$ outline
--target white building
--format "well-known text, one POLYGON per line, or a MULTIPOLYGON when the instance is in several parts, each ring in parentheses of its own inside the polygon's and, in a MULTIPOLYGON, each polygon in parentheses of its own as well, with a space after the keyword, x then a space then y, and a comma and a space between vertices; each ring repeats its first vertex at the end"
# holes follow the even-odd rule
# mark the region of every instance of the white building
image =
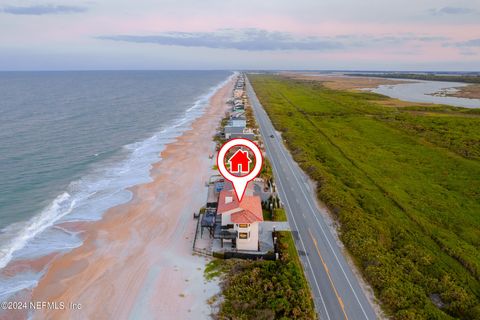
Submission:
POLYGON ((260 197, 251 195, 245 194, 241 202, 238 201, 233 190, 221 190, 219 197, 217 215, 221 215, 221 221, 222 229, 227 230, 236 235, 235 240, 237 250, 258 251, 259 249, 259 223, 263 221, 263 215, 260 197))

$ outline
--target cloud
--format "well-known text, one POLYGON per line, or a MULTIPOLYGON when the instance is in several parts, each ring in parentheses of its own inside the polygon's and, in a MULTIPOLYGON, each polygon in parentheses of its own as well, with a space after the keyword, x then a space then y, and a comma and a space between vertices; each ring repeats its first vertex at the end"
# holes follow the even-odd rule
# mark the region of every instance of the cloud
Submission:
POLYGON ((462 43, 464 45, 462 46, 473 47, 480 47, 480 38, 476 39, 474 39, 466 41, 462 43))
POLYGON ((450 38, 443 36, 420 36, 416 38, 416 40, 426 42, 432 42, 445 41, 450 39, 450 38))
POLYGON ((19 15, 39 15, 60 14, 64 14, 79 13, 86 12, 88 8, 78 6, 58 5, 54 5, 49 4, 45 5, 20 6, 7 6, 0 10, 1 11, 8 14, 19 15))
POLYGON ((449 38, 443 36, 423 35, 419 35, 411 33, 406 33, 402 34, 391 34, 375 36, 365 36, 359 39, 365 42, 390 44, 394 45, 409 42, 436 42, 449 40, 449 38))
POLYGON ((468 50, 461 50, 460 53, 461 55, 468 56, 474 56, 478 55, 478 53, 474 51, 468 50))
POLYGON ((213 32, 167 32, 154 35, 113 35, 96 37, 99 39, 106 40, 123 41, 139 43, 150 43, 164 45, 191 47, 200 47, 224 49, 233 49, 249 51, 265 51, 288 50, 333 50, 343 48, 343 44, 335 39, 314 37, 295 38, 290 33, 275 31, 272 32, 259 29, 223 29, 213 32))
POLYGON ((436 42, 449 40, 449 38, 440 36, 424 35, 418 35, 409 33, 403 34, 368 35, 362 34, 347 34, 328 37, 309 36, 307 37, 296 37, 290 33, 277 31, 270 31, 259 29, 249 28, 251 29, 223 29, 212 32, 166 32, 153 35, 107 35, 96 37, 97 39, 129 42, 138 43, 147 43, 172 46, 195 47, 202 47, 218 49, 234 49, 248 51, 275 51, 286 50, 309 51, 320 51, 337 50, 355 47, 366 47, 392 45, 397 45, 408 42, 436 42))
POLYGON ((478 50, 480 50, 480 38, 476 38, 478 39, 473 39, 461 42, 448 42, 443 44, 444 47, 450 47, 457 48, 459 53, 464 56, 477 56, 478 54, 478 50))
POLYGON ((461 7, 450 7, 446 6, 448 7, 444 7, 436 9, 431 9, 429 10, 430 14, 435 15, 458 15, 475 14, 478 12, 473 9, 461 7))
POLYGON ((447 44, 446 46, 464 47, 480 47, 480 38, 476 39, 473 39, 462 42, 459 42, 451 44, 447 44))

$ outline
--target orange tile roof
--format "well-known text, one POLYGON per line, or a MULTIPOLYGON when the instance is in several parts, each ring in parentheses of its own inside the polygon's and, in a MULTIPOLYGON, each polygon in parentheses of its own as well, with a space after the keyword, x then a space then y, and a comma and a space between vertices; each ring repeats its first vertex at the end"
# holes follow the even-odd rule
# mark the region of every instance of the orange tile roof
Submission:
POLYGON ((263 214, 262 210, 260 197, 254 196, 245 195, 240 203, 238 202, 233 190, 222 190, 220 193, 218 206, 217 211, 218 214, 222 214, 229 211, 237 209, 241 209, 231 214, 233 219, 233 215, 238 213, 239 220, 240 218, 240 213, 243 211, 249 211, 243 215, 250 217, 244 219, 256 219, 253 221, 263 221, 263 214), (232 201, 226 204, 226 197, 231 197, 232 201))
POLYGON ((263 221, 263 214, 261 218, 247 210, 244 210, 233 213, 231 216, 231 222, 239 224, 244 224, 242 223, 248 224, 256 222, 263 221))

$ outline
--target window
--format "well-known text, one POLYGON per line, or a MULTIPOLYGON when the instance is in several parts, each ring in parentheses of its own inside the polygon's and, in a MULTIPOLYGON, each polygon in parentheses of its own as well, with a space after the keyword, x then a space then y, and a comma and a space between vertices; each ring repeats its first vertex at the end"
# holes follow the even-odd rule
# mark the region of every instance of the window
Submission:
POLYGON ((239 239, 248 239, 248 233, 244 232, 240 232, 239 235, 239 239))
POLYGON ((239 224, 238 226, 241 228, 248 228, 249 226, 249 224, 239 224))

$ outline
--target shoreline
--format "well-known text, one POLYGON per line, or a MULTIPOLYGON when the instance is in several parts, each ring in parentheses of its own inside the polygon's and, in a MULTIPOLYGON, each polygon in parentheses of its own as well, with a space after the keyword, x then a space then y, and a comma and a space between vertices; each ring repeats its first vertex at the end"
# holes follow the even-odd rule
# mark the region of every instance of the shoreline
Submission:
MULTIPOLYGON (((190 127, 191 123, 203 114, 204 109, 213 94, 229 80, 229 72, 223 72, 221 77, 214 76, 215 81, 210 81, 210 75, 206 73, 206 78, 197 76, 191 80, 192 84, 188 92, 188 98, 181 96, 181 90, 173 91, 168 87, 175 84, 175 79, 165 83, 166 93, 160 87, 146 102, 146 109, 139 108, 138 113, 141 117, 134 126, 128 124, 132 118, 127 114, 123 123, 117 129, 123 134, 112 142, 93 144, 82 155, 85 159, 75 164, 76 159, 65 159, 68 163, 72 162, 76 170, 73 176, 63 175, 47 192, 43 191, 33 207, 31 202, 32 197, 18 192, 19 199, 25 199, 25 205, 30 213, 18 221, 9 222, 2 219, 0 237, 0 271, 19 260, 30 260, 55 252, 65 252, 80 245, 82 241, 75 232, 62 229, 61 225, 66 222, 92 222, 100 220, 109 208, 126 203, 131 200, 130 187, 151 181, 150 172, 152 165, 159 161, 159 155, 164 148, 190 127), (157 103, 163 103, 163 97, 172 102, 159 109, 155 105, 151 118, 146 111, 157 103), (205 80, 205 84, 197 84, 205 80), (144 125, 141 119, 146 120, 144 125)), ((2 286, 9 280, 0 276, 0 296, 6 292, 2 286)), ((50 161, 56 161, 40 154, 42 165, 48 166, 50 161)), ((96 123, 98 133, 104 130, 102 123, 96 123)), ((61 170, 72 170, 67 166, 58 165, 61 170)), ((107 129, 110 134, 115 135, 114 130, 107 129)), ((159 73, 157 81, 165 76, 159 73)), ((91 136, 89 140, 96 140, 97 136, 91 136)), ((46 187, 51 184, 46 178, 46 187)))
MULTIPOLYGON (((86 225, 83 234, 84 241, 83 245, 59 257, 54 257, 48 269, 31 294, 31 301, 53 301, 82 304, 81 310, 44 310, 33 313, 33 318, 56 317, 116 317, 139 316, 143 318, 156 315, 178 317, 180 312, 184 312, 183 318, 198 317, 199 307, 204 315, 209 312, 206 301, 219 287, 214 283, 204 284, 203 268, 208 259, 192 255, 191 244, 195 225, 191 214, 202 206, 206 192, 204 184, 211 171, 211 160, 208 156, 216 146, 211 138, 226 109, 226 99, 230 96, 233 83, 231 79, 214 93, 201 116, 196 119, 187 130, 161 152, 161 161, 154 164, 150 172, 153 181, 130 188, 133 196, 129 202, 107 210, 102 220, 86 225), (196 310, 195 316, 189 312, 191 308, 196 310)), ((18 316, 18 312, 11 315, 18 316)))
POLYGON ((475 99, 480 99, 480 84, 467 84, 466 86, 457 88, 456 87, 457 91, 456 92, 448 93, 447 96, 454 97, 462 98, 475 99))

